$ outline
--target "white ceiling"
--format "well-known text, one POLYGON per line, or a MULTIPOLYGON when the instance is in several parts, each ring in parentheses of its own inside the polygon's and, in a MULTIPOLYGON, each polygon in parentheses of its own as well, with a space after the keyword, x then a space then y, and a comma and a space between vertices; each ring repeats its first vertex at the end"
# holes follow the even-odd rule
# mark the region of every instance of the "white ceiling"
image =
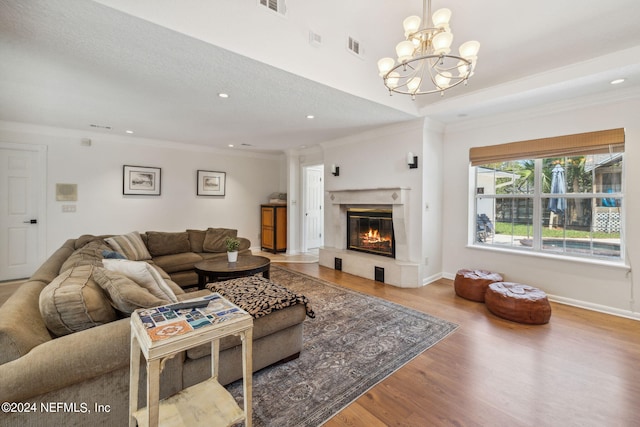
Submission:
POLYGON ((286 0, 287 14, 281 17, 259 6, 257 0, 184 0, 177 2, 170 0, 0 0, 0 120, 125 135, 125 130, 134 130, 134 136, 226 148, 230 144, 244 150, 277 151, 317 144, 368 129, 425 116, 447 123, 480 118, 488 114, 550 104, 581 96, 604 97, 614 93, 638 94, 640 79, 640 10, 634 0, 539 0, 535 2, 434 0, 432 8, 449 7, 453 13, 454 48, 470 38, 481 42, 478 67, 468 86, 453 89, 444 95, 426 95, 414 101, 403 95, 389 96, 377 75, 376 62, 380 57, 393 55, 395 45, 402 38, 402 19, 411 14, 421 14, 421 0, 286 0), (359 59, 345 48, 348 35, 359 40, 365 54, 359 59), (310 29, 322 36, 322 44, 316 47, 307 42, 310 29), (620 76, 628 79, 622 85, 610 86, 609 81, 620 76), (217 97, 220 91, 231 94, 227 100, 217 97), (110 130, 90 126, 110 126, 110 130))

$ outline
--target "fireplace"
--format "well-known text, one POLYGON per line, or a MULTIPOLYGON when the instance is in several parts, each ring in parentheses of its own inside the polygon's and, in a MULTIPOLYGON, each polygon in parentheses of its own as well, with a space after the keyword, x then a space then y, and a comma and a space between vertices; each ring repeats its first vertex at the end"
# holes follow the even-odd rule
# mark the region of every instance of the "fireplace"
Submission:
POLYGON ((347 210, 347 248, 351 250, 395 258, 395 242, 393 228, 392 209, 373 209, 351 208, 347 210))

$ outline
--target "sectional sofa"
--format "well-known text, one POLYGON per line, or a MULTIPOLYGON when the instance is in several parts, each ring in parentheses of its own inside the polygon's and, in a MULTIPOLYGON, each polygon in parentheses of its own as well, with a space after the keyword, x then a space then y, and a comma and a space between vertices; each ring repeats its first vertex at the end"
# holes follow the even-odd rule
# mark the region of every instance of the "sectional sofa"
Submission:
MULTIPOLYGON (((235 230, 210 228, 206 230, 187 230, 183 232, 160 232, 132 233, 122 236, 84 236, 66 241, 0 308, 0 402, 10 402, 12 411, 0 413, 0 425, 40 426, 45 425, 81 425, 104 426, 128 425, 129 362, 130 358, 130 326, 126 311, 134 309, 126 292, 114 293, 114 283, 130 280, 104 267, 126 254, 134 266, 142 266, 149 276, 163 278, 162 283, 178 301, 205 294, 210 290, 185 292, 198 281, 193 265, 200 260, 226 255, 223 244, 225 236, 237 234, 235 230), (136 237, 136 243, 123 248, 131 236, 136 237)), ((304 304, 296 304, 254 319, 253 346, 253 367, 255 371, 277 362, 297 357, 302 348, 302 325, 307 313, 304 304)), ((182 353, 167 361, 161 375, 161 399, 210 377, 210 346, 201 346, 182 353)), ((219 381, 224 385, 241 378, 241 346, 238 337, 230 337, 221 341, 219 381)), ((152 306, 159 298, 147 291, 135 305, 152 306)), ((144 368, 139 389, 140 404, 144 404, 146 390, 144 368)), ((241 238, 241 253, 250 253, 250 241, 241 238)))

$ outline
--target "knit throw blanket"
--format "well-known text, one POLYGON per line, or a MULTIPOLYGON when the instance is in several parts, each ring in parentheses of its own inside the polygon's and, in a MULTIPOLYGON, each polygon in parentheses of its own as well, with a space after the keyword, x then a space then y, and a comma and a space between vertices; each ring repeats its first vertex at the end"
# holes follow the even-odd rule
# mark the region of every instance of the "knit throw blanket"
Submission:
POLYGON ((255 318, 264 316, 274 311, 298 304, 304 304, 307 316, 315 319, 315 315, 310 305, 309 301, 305 296, 296 294, 288 289, 258 275, 246 277, 219 282, 208 283, 205 287, 213 292, 217 292, 230 301, 246 311, 255 318))

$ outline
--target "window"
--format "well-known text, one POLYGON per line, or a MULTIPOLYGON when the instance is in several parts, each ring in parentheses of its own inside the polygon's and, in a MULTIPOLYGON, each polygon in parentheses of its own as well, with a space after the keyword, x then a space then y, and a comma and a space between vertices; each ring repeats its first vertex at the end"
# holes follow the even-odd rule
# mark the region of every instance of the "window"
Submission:
POLYGON ((475 176, 474 219, 475 224, 474 245, 497 247, 552 254, 620 261, 623 257, 622 209, 624 201, 623 167, 624 163, 624 129, 605 131, 471 149, 470 156, 475 176))

